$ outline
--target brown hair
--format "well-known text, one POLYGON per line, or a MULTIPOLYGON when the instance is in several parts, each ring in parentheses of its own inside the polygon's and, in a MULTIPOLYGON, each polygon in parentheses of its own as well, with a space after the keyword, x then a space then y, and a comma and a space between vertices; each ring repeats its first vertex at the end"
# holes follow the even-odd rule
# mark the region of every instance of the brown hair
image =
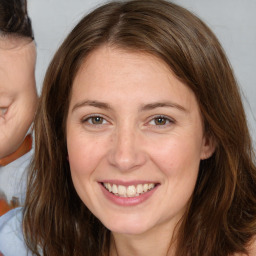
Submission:
POLYGON ((1 36, 6 35, 13 35, 21 37, 28 37, 32 39, 34 38, 30 18, 28 17, 27 10, 27 1, 25 0, 0 0, 0 30, 1 36))
POLYGON ((177 256, 199 255, 211 255, 226 256, 238 252, 246 253, 248 244, 256 233, 256 168, 254 162, 254 154, 238 87, 227 59, 216 37, 204 23, 184 8, 161 0, 137 0, 139 1, 115 2, 105 4, 83 18, 68 36, 55 55, 47 71, 35 124, 36 148, 27 195, 23 224, 27 245, 38 256, 40 247, 44 255, 107 255, 110 243, 110 233, 90 212, 77 195, 71 180, 69 165, 67 159, 65 132, 66 119, 72 83, 81 64, 88 54, 104 44, 134 51, 143 51, 158 57, 166 62, 179 79, 192 89, 195 94, 203 116, 206 132, 215 138, 217 146, 214 155, 210 158, 201 162, 197 183, 186 213, 183 218, 177 234, 177 256))

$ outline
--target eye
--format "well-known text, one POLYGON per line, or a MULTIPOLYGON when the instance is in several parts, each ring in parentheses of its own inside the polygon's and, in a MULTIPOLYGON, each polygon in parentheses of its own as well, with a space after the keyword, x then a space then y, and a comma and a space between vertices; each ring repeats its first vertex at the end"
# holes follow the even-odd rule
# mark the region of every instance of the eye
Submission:
POLYGON ((3 116, 6 114, 8 108, 6 107, 0 107, 0 115, 3 116))
POLYGON ((174 123, 174 119, 173 121, 172 119, 165 116, 158 116, 154 117, 154 118, 150 120, 148 124, 150 125, 157 126, 166 126, 172 123, 174 123))
POLYGON ((103 117, 99 116, 90 116, 88 117, 82 120, 84 121, 81 122, 85 123, 89 123, 91 125, 102 125, 107 123, 107 122, 103 117))
POLYGON ((165 118, 161 117, 158 117, 154 119, 154 123, 157 125, 164 125, 169 121, 165 118))

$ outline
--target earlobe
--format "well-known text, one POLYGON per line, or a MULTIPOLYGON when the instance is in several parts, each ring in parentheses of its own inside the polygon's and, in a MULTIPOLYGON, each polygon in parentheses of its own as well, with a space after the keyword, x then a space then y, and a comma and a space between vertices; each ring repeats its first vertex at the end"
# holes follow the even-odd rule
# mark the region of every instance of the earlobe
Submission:
POLYGON ((212 135, 206 134, 205 135, 203 141, 201 153, 201 160, 204 160, 210 158, 214 153, 216 149, 216 140, 212 135))

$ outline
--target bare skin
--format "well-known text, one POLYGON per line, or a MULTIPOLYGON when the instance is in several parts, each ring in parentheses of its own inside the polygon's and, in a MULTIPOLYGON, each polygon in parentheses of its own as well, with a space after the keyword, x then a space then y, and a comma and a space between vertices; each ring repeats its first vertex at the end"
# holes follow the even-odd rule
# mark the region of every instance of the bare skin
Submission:
POLYGON ((207 158, 214 152, 215 146, 211 139, 205 136, 200 111, 195 96, 191 90, 177 79, 163 62, 155 57, 139 53, 127 52, 117 49, 102 47, 91 54, 82 65, 74 81, 70 105, 67 120, 67 145, 72 178, 75 187, 80 197, 86 205, 93 213, 112 233, 111 255, 126 256, 134 255, 139 256, 173 256, 174 246, 170 246, 174 230, 183 215, 194 189, 197 177, 200 160, 207 158), (136 186, 147 183, 157 184, 152 191, 139 194, 129 200, 129 188, 133 190, 136 186), (117 186, 119 192, 114 196, 102 184, 113 184, 112 189, 117 186), (123 196, 124 186, 128 197, 123 196))
POLYGON ((20 38, 16 39, 7 37, 8 38, 0 38, 0 142, 1 140, 0 149, 0 159, 9 155, 16 151, 22 143, 29 128, 33 120, 37 104, 37 99, 38 99, 35 82, 35 77, 34 73, 35 69, 36 51, 34 42, 29 39, 20 38))

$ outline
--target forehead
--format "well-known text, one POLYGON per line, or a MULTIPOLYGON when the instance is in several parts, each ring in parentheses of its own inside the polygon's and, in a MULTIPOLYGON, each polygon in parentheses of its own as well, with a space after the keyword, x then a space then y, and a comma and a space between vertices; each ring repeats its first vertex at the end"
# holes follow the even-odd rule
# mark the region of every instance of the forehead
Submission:
POLYGON ((0 33, 0 50, 6 50, 17 49, 21 48, 25 46, 33 41, 31 38, 27 37, 23 37, 15 35, 9 35, 1 34, 1 31, 0 33))
MULTIPOLYGON (((19 41, 11 42, 12 48, 0 48, 0 93, 13 91, 21 90, 25 90, 26 88, 30 88, 33 83, 30 83, 30 79, 32 81, 34 77, 34 72, 36 57, 36 50, 35 46, 34 41, 29 41, 19 41)), ((4 39, 1 38, 0 40, 7 40, 6 38, 4 39)), ((6 44, 9 41, 5 41, 6 44)))
MULTIPOLYGON (((129 79, 134 76, 137 80, 139 75, 142 79, 144 73, 150 73, 151 76, 158 75, 166 78, 175 76, 169 66, 161 59, 153 55, 143 51, 136 50, 124 49, 118 47, 112 46, 104 45, 90 53, 82 62, 80 68, 79 68, 74 80, 73 85, 75 84, 85 77, 89 76, 96 81, 99 80, 101 81, 107 78, 111 79, 118 78, 121 76, 129 78, 129 79), (101 75, 95 76, 96 73, 101 75)), ((125 80, 122 82, 125 83, 125 80)))
POLYGON ((170 97, 189 102, 194 100, 195 96, 191 89, 178 79, 167 64, 159 58, 151 54, 137 51, 130 51, 104 46, 94 51, 85 59, 77 73, 73 83, 72 93, 71 97, 77 100, 87 97, 97 97, 98 100, 108 100, 117 102, 116 98, 119 99, 121 95, 135 99, 136 98, 141 98, 146 101, 162 100, 164 100, 170 97))

